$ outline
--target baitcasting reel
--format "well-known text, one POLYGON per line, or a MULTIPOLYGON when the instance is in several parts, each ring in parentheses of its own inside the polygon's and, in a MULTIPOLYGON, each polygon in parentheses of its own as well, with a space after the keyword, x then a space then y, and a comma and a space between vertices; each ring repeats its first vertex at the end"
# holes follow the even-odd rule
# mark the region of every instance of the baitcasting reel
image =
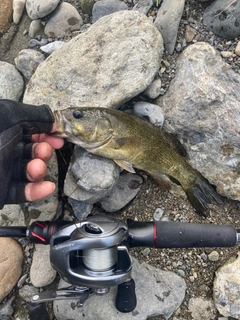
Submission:
POLYGON ((196 224, 164 221, 156 222, 140 222, 129 220, 125 223, 111 216, 92 216, 77 224, 65 221, 36 221, 28 227, 0 227, 0 237, 29 237, 33 243, 50 244, 50 260, 52 265, 60 274, 63 279, 71 285, 66 288, 60 289, 55 292, 41 292, 33 297, 29 309, 30 320, 50 320, 46 309, 45 302, 63 299, 78 299, 80 307, 92 294, 100 295, 107 294, 110 287, 117 286, 116 307, 120 312, 131 312, 137 305, 134 281, 131 277, 131 260, 128 252, 128 248, 136 247, 171 248, 214 247, 234 247, 240 240, 240 233, 231 226, 207 224, 196 224))

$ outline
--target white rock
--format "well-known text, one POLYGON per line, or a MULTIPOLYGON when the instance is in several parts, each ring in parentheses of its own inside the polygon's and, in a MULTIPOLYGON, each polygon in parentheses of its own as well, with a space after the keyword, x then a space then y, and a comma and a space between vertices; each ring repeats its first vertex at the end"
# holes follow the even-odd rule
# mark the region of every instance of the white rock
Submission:
POLYGON ((163 125, 164 119, 164 114, 163 110, 160 106, 146 102, 142 101, 135 103, 133 110, 134 114, 135 114, 141 117, 145 118, 150 122, 155 125, 160 127, 160 129, 163 125))
POLYGON ((26 0, 13 0, 13 22, 16 24, 18 24, 22 15, 23 11, 25 6, 26 0))
POLYGON ((44 17, 52 12, 57 6, 60 0, 26 0, 26 8, 28 16, 33 20, 44 17))
POLYGON ((154 99, 158 97, 160 95, 161 91, 161 80, 162 79, 158 78, 154 80, 150 85, 144 92, 144 95, 148 96, 150 99, 154 99))
POLYGON ((40 50, 44 52, 45 53, 50 54, 64 45, 66 43, 63 41, 56 41, 52 42, 40 47, 40 50))
POLYGON ((239 57, 240 55, 240 40, 237 44, 235 51, 235 52, 239 57))

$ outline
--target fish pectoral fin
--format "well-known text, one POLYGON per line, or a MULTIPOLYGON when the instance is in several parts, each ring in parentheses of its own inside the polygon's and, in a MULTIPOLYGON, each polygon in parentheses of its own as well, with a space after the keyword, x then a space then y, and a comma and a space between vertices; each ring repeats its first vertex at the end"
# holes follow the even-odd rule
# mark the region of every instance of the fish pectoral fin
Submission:
POLYGON ((118 165, 123 169, 131 173, 136 173, 130 162, 123 160, 115 160, 114 158, 114 162, 118 165))
POLYGON ((163 174, 159 174, 158 176, 154 176, 152 177, 157 184, 159 185, 163 188, 167 190, 171 190, 172 188, 171 181, 167 176, 163 174))

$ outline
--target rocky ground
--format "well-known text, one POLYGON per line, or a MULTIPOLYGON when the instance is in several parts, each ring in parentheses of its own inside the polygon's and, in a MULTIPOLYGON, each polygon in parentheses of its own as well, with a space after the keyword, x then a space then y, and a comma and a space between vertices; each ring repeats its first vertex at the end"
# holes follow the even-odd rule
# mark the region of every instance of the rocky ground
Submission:
MULTIPOLYGON (((234 248, 220 249, 215 248, 189 249, 164 249, 160 250, 154 249, 137 249, 132 251, 132 255, 136 257, 140 262, 144 261, 160 269, 173 271, 182 276, 185 280, 187 285, 186 296, 181 306, 170 319, 178 320, 203 319, 221 319, 221 315, 210 305, 204 307, 202 302, 195 308, 190 307, 196 302, 195 298, 201 298, 208 301, 212 300, 212 289, 215 270, 231 257, 236 255, 238 251, 238 247, 234 248), (203 311, 200 310, 203 305, 203 311)), ((239 203, 225 199, 224 204, 217 206, 212 206, 209 216, 206 218, 197 215, 187 200, 173 195, 157 186, 153 180, 144 172, 138 172, 143 178, 144 182, 140 191, 134 200, 124 209, 114 214, 115 216, 123 218, 127 217, 141 221, 152 220, 157 208, 163 209, 165 216, 171 217, 172 220, 188 222, 223 224, 228 224, 233 225, 236 229, 240 227, 239 203)), ((209 3, 201 3, 196 0, 188 0, 186 3, 178 34, 177 42, 178 42, 177 48, 171 56, 165 54, 163 59, 169 63, 166 71, 162 75, 162 85, 163 91, 167 89, 174 75, 175 67, 175 62, 179 54, 185 45, 188 45, 185 40, 185 35, 186 25, 191 25, 191 19, 195 20, 195 27, 196 33, 193 42, 202 41, 209 42, 219 51, 233 51, 240 38, 229 41, 220 38, 207 31, 202 22, 203 10, 209 3)), ((0 60, 13 63, 15 58, 22 49, 27 48, 29 39, 25 32, 29 28, 30 21, 25 13, 19 26, 12 25, 9 31, 3 35, 0 40, 0 60)), ((15 312, 13 319, 17 319, 18 316, 26 315, 25 306, 19 298, 14 304, 15 312)), ((225 60, 236 72, 240 72, 239 56, 233 55, 225 60)), ((150 13, 154 18, 157 9, 153 8, 150 13)), ((95 212, 101 212, 101 208, 95 207, 95 212)), ((67 1, 74 5, 76 1, 67 1)), ((160 320, 162 317, 156 317, 155 320, 160 320)), ((166 67, 163 62, 162 67, 166 67)))

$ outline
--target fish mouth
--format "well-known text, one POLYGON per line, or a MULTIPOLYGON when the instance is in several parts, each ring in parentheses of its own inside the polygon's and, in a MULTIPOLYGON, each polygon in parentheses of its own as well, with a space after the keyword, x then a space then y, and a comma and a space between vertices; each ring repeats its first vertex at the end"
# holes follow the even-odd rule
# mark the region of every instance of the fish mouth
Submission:
POLYGON ((64 138, 69 138, 72 134, 71 125, 69 121, 62 115, 60 111, 55 111, 53 112, 57 125, 57 130, 51 135, 64 138))

